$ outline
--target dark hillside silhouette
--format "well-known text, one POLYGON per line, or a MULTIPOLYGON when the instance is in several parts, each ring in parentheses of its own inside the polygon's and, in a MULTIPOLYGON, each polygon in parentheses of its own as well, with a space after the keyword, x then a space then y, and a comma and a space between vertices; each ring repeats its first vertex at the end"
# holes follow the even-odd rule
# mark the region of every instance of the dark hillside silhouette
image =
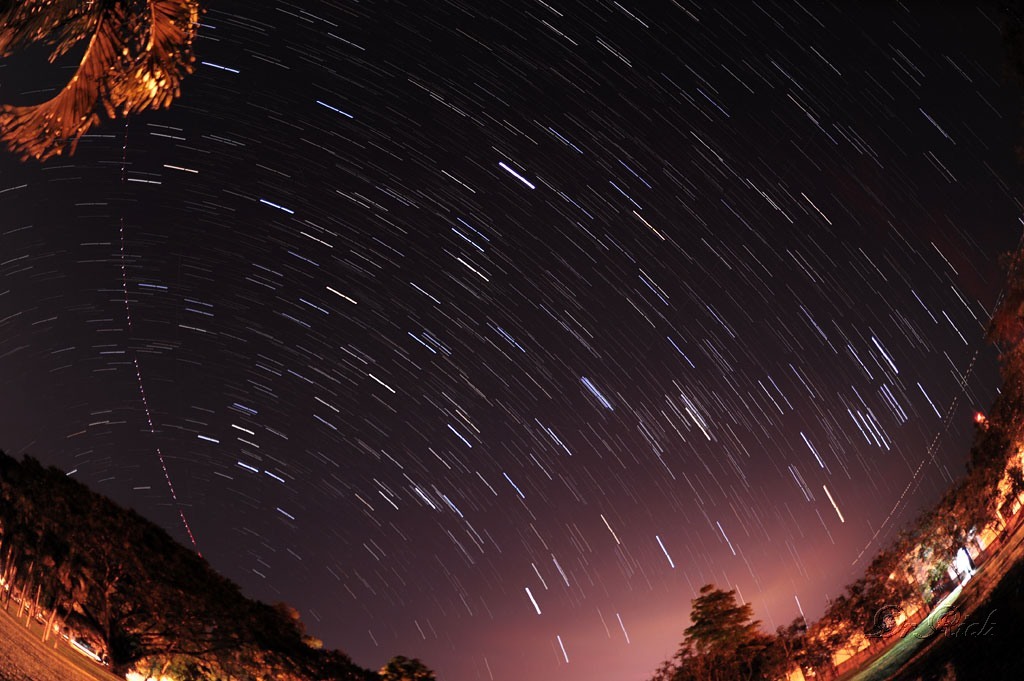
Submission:
POLYGON ((122 674, 132 669, 145 673, 168 673, 180 678, 274 679, 283 681, 312 679, 358 681, 377 676, 357 666, 340 651, 324 651, 319 640, 306 635, 297 611, 284 604, 273 606, 244 597, 236 584, 216 573, 201 557, 179 545, 161 528, 73 480, 56 468, 47 468, 28 456, 22 462, 0 452, 0 578, 5 588, 0 592, 3 607, 46 621, 44 640, 59 632, 82 639, 109 661, 112 671, 122 674))

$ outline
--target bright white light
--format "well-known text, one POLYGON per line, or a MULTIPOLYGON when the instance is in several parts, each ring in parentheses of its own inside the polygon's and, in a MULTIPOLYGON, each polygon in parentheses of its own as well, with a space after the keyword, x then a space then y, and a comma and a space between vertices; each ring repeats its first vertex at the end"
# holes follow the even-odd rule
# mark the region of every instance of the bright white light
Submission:
POLYGON ((535 185, 528 180, 522 175, 502 161, 498 163, 500 167, 505 170, 532 190, 536 188, 535 185))
POLYGON ((965 548, 961 547, 956 554, 955 563, 956 569, 963 577, 963 581, 966 582, 973 575, 973 571, 971 567, 971 560, 965 548))
POLYGON ((533 605, 538 615, 542 614, 539 606, 532 593, 529 588, 530 587, 525 587, 525 590, 533 605))
POLYGON ((556 635, 558 642, 564 657, 566 663, 569 663, 569 659, 563 642, 560 635, 556 635))

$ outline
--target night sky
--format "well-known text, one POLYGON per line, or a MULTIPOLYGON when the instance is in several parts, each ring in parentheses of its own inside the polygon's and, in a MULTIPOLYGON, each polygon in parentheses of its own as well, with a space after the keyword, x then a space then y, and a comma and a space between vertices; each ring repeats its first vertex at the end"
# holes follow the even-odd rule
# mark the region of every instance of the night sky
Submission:
MULTIPOLYGON (((737 589, 771 630, 803 612, 813 620, 877 549, 964 470, 974 410, 988 407, 997 387, 995 353, 984 344, 984 327, 1000 286, 997 257, 1020 237, 1019 99, 1003 80, 998 14, 988 6, 939 11, 922 4, 643 2, 304 2, 207 2, 195 70, 172 109, 100 125, 74 155, 42 164, 0 156, 0 440, 9 454, 29 453, 151 518, 207 559, 256 598, 295 604, 310 632, 374 669, 397 653, 423 658, 443 680, 640 681, 677 648, 695 592, 706 582, 737 589)), ((45 67, 33 54, 0 65, 0 101, 45 100, 73 71, 45 67)))

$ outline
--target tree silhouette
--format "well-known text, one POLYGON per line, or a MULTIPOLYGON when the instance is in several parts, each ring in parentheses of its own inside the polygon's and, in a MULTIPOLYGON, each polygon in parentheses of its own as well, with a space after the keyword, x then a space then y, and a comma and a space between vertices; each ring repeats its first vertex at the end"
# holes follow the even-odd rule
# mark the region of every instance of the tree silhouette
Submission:
POLYGON ((39 41, 51 47, 50 62, 57 60, 82 41, 88 42, 74 75, 58 94, 43 103, 25 106, 0 106, 0 138, 17 154, 42 160, 66 152, 73 153, 81 136, 100 121, 99 109, 111 118, 166 107, 180 94, 180 82, 193 68, 192 46, 198 25, 199 0, 10 0, 0 1, 0 57, 8 57, 19 49, 39 41))
MULTIPOLYGON (((656 672, 654 678, 660 681, 729 681, 743 679, 774 679, 780 670, 787 671, 797 663, 793 656, 801 645, 794 639, 782 643, 775 637, 763 634, 759 629, 760 622, 753 620, 752 605, 737 603, 735 591, 725 591, 708 584, 701 588, 699 595, 691 603, 690 625, 684 632, 684 639, 672 662, 666 662, 656 672)), ((794 630, 793 636, 803 635, 794 630)))
POLYGON ((712 655, 727 655, 734 652, 737 647, 743 643, 752 640, 758 632, 759 622, 753 620, 753 609, 749 603, 741 605, 737 604, 735 590, 723 591, 708 583, 700 589, 700 596, 692 601, 691 620, 692 624, 684 632, 684 644, 690 646, 699 654, 712 655))
POLYGON ((1021 495, 1024 494, 1024 469, 1018 464, 1014 464, 1007 469, 1007 476, 1009 484, 1009 490, 1006 496, 1005 508, 1007 512, 1012 512, 1014 502, 1019 500, 1021 495))
POLYGON ((407 658, 403 656, 395 656, 379 671, 381 681, 436 681, 433 671, 416 658, 407 658))
MULTIPOLYGON (((822 617, 809 627, 800 619, 770 636, 759 633, 750 605, 738 605, 734 593, 706 585, 692 603, 691 624, 675 657, 659 665, 651 681, 735 681, 741 679, 780 679, 798 666, 808 678, 833 678, 837 671, 834 662, 836 651, 860 649, 864 642, 876 647, 904 631, 896 626, 909 607, 926 607, 954 584, 947 571, 958 550, 987 528, 1006 529, 998 508, 1010 509, 1024 491, 1024 469, 1020 462, 1020 444, 1024 439, 1024 237, 1017 250, 1004 258, 1007 280, 988 329, 988 337, 1000 350, 1001 389, 987 417, 979 419, 965 475, 949 485, 938 502, 925 510, 870 561, 862 576, 847 585, 839 596, 831 600, 822 617)), ((1024 81, 1024 0, 1018 0, 1012 14, 1013 68, 1024 81)))
POLYGON ((19 597, 17 615, 27 610, 30 619, 42 608, 48 615, 48 632, 55 622, 60 630, 86 640, 96 652, 108 656, 112 671, 122 675, 133 669, 155 677, 292 681, 366 681, 377 676, 354 665, 344 653, 325 649, 305 633, 298 611, 284 604, 273 606, 245 598, 237 585, 213 571, 203 559, 174 541, 166 532, 136 514, 93 492, 56 468, 45 468, 32 458, 19 462, 0 451, 0 572, 7 587, 0 594, 19 597))
POLYGON ((866 619, 862 626, 866 634, 876 633, 878 614, 884 610, 902 611, 910 604, 923 604, 922 596, 907 569, 907 554, 910 550, 909 541, 904 533, 896 538, 893 545, 880 551, 865 570, 863 598, 863 614, 866 619))

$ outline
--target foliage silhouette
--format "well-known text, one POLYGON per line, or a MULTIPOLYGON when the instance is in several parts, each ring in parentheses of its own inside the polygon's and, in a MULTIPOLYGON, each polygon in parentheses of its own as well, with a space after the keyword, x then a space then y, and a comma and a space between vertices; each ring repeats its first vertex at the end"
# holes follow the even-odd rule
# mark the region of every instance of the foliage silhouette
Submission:
POLYGON ((297 612, 285 604, 273 606, 245 598, 237 585, 215 572, 203 559, 174 541, 166 532, 131 511, 92 491, 55 468, 45 468, 29 456, 21 462, 0 452, 0 576, 9 589, 0 590, 6 608, 10 609, 12 599, 20 599, 18 609, 31 617, 39 613, 49 621, 44 636, 50 636, 54 627, 86 640, 92 648, 109 659, 112 671, 122 674, 132 669, 155 675, 172 671, 180 678, 303 681, 317 680, 364 681, 378 676, 354 665, 344 653, 322 650, 322 643, 306 635, 297 612))
POLYGON ((417 658, 407 658, 403 656, 395 656, 379 672, 381 681, 436 681, 433 671, 431 670, 417 658))
POLYGON ((100 120, 98 110, 104 111, 108 117, 125 116, 151 109, 166 108, 180 93, 181 80, 193 70, 192 46, 198 25, 199 0, 9 0, 0 3, 0 57, 7 57, 30 44, 41 42, 51 47, 50 62, 64 56, 80 42, 88 42, 74 75, 59 93, 43 103, 25 106, 0 106, 0 137, 10 149, 24 158, 43 160, 66 152, 73 153, 81 137, 100 120))
MULTIPOLYGON (((955 583, 947 571, 959 549, 981 545, 976 540, 987 532, 1007 529, 1003 509, 1012 513, 1024 491, 1024 469, 1021 452, 1024 439, 1024 238, 1017 250, 1003 259, 1007 280, 988 329, 988 339, 999 348, 1002 385, 988 416, 979 417, 964 476, 953 482, 934 506, 924 511, 871 560, 863 575, 847 585, 839 596, 832 599, 821 618, 810 626, 800 619, 770 635, 759 632, 750 604, 737 605, 734 591, 726 592, 709 585, 702 588, 690 615, 692 622, 674 659, 661 663, 651 681, 733 681, 741 679, 780 679, 797 669, 814 678, 832 678, 837 672, 834 662, 838 652, 845 651, 844 659, 862 650, 875 651, 899 624, 896 617, 934 604, 938 596, 950 591, 955 583)), ((1016 18, 1014 68, 1024 78, 1024 9, 1016 18)))

